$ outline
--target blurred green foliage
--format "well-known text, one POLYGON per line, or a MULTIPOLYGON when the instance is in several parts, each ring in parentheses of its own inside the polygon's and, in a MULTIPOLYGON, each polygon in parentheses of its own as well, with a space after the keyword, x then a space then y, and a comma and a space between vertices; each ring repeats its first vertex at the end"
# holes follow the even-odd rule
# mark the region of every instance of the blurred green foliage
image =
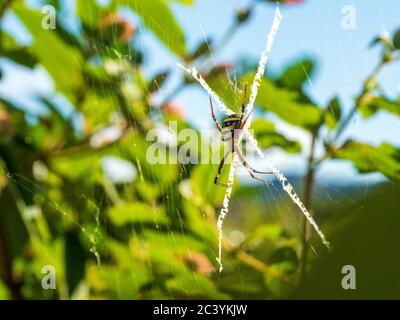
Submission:
MULTIPOLYGON (((146 28, 173 54, 186 63, 208 62, 209 55, 220 46, 201 42, 192 50, 186 43, 183 28, 175 18, 170 8, 172 0, 114 1, 103 7, 94 0, 77 0, 76 14, 80 24, 79 32, 70 31, 58 20, 56 30, 43 30, 42 25, 43 13, 17 0, 1 4, 20 19, 33 38, 29 45, 21 47, 11 35, 1 31, 0 56, 28 68, 43 66, 54 81, 56 93, 75 108, 68 116, 52 97, 36 97, 47 108, 45 113, 32 115, 29 106, 16 106, 4 96, 0 99, 0 299, 66 299, 70 298, 113 299, 206 298, 217 299, 246 298, 318 297, 320 292, 326 292, 325 297, 346 297, 337 292, 340 279, 339 263, 353 261, 351 253, 359 251, 356 262, 364 268, 361 277, 367 283, 374 273, 370 262, 385 264, 399 256, 394 252, 399 239, 389 236, 397 222, 398 203, 377 196, 365 204, 366 210, 343 203, 340 208, 321 208, 315 203, 315 214, 327 216, 325 223, 336 247, 334 253, 315 261, 301 259, 302 246, 309 246, 308 241, 302 243, 294 227, 276 216, 267 222, 261 215, 265 210, 276 211, 279 204, 270 199, 274 207, 255 197, 259 192, 236 184, 231 224, 225 230, 229 237, 224 239, 224 272, 219 274, 215 271, 217 240, 216 219, 225 191, 212 184, 217 165, 148 164, 145 151, 151 144, 146 138, 147 131, 173 119, 178 121, 178 128, 190 128, 178 106, 171 103, 173 95, 157 106, 153 98, 170 78, 169 66, 148 78, 144 75, 145 53, 140 45, 140 29, 146 28), (104 159, 111 156, 134 165, 132 181, 117 181, 105 173, 104 159), (57 269, 57 290, 48 291, 41 288, 42 268, 51 264, 57 269), (140 19, 141 25, 135 26, 120 15, 121 6, 132 10, 140 19), (305 279, 301 277, 301 264, 314 271, 305 279), (380 205, 386 203, 385 211, 380 205)), ((263 78, 256 104, 258 116, 251 125, 262 148, 278 147, 290 153, 300 153, 302 145, 285 137, 265 115, 272 113, 288 123, 306 130, 312 139, 323 142, 326 152, 320 159, 311 154, 307 177, 321 163, 333 158, 351 161, 360 172, 381 172, 394 183, 400 180, 400 150, 395 146, 385 144, 374 146, 355 141, 340 142, 343 132, 356 112, 368 117, 382 111, 399 115, 399 100, 387 99, 377 80, 380 69, 399 58, 399 32, 391 39, 378 38, 374 43, 382 47, 382 59, 374 73, 368 78, 350 113, 346 115, 338 97, 333 97, 327 107, 317 105, 303 90, 315 67, 315 62, 307 58, 288 66, 281 74, 263 78)), ((230 107, 239 107, 242 100, 240 92, 227 84, 226 66, 205 64, 203 76, 230 107)), ((399 286, 386 292, 381 284, 390 285, 399 260, 394 260, 387 277, 376 281, 377 293, 368 295, 365 288, 356 296, 399 297, 399 286)), ((241 67, 238 60, 238 86, 252 82, 257 62, 248 61, 241 67)), ((227 34, 249 21, 256 3, 239 12, 227 34)), ((175 93, 195 84, 192 79, 183 78, 175 93)), ((45 1, 62 9, 63 1, 45 1)), ((305 193, 313 191, 312 184, 305 183, 305 193)), ((180 0, 180 4, 191 5, 192 0, 180 0)), ((310 198, 305 205, 313 207, 310 198)))

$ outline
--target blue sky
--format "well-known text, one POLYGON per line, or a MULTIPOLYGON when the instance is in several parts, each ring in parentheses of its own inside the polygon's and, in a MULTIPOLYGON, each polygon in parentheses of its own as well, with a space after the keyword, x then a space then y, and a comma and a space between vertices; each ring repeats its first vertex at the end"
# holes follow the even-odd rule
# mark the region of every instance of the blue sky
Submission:
MULTIPOLYGON (((384 31, 391 33, 399 26, 400 1, 382 1, 366 0, 352 1, 328 0, 324 1, 314 0, 307 0, 306 4, 282 8, 284 19, 275 42, 268 67, 277 72, 294 59, 306 56, 317 57, 318 68, 315 76, 312 80, 313 85, 307 89, 319 103, 324 104, 335 94, 339 94, 348 110, 352 104, 353 98, 359 91, 362 82, 378 61, 379 49, 368 49, 368 44, 374 36, 384 31), (342 30, 341 24, 343 5, 352 4, 356 10, 356 30, 342 30)), ((200 24, 207 35, 211 35, 216 38, 222 34, 231 21, 235 8, 244 5, 249 1, 203 1, 199 0, 193 9, 175 5, 178 20, 186 27, 189 44, 193 44, 203 37, 200 24)), ((259 5, 252 21, 235 36, 221 54, 217 56, 217 61, 224 62, 234 61, 236 56, 249 56, 257 59, 265 44, 265 37, 271 23, 274 11, 274 6, 259 5)), ((400 136, 395 137, 399 120, 381 113, 376 119, 361 123, 357 123, 349 130, 349 134, 355 134, 368 142, 378 143, 384 139, 399 144, 400 136)), ((400 93, 400 64, 396 64, 383 72, 381 82, 389 95, 396 96, 400 93)), ((177 99, 196 113, 207 102, 200 89, 188 90, 177 99)), ((151 49, 150 61, 155 61, 159 54, 151 49)), ((173 64, 174 58, 169 62, 173 64)))
MULTIPOLYGON (((275 72, 279 72, 286 65, 296 59, 307 56, 317 58, 318 64, 317 72, 307 90, 318 103, 325 105, 332 96, 338 94, 347 110, 351 107, 354 96, 359 92, 362 82, 378 62, 379 48, 369 49, 368 44, 375 35, 384 32, 393 33, 400 25, 400 2, 391 0, 376 1, 372 0, 306 0, 302 5, 281 7, 284 18, 275 41, 268 67, 275 72), (341 25, 343 16, 342 9, 346 5, 353 5, 356 11, 356 30, 344 30, 341 25)), ((177 19, 184 28, 188 44, 190 48, 203 39, 203 32, 215 39, 220 38, 232 21, 236 8, 245 6, 250 2, 246 0, 195 0, 194 6, 172 5, 177 19)), ((252 20, 235 35, 224 49, 215 58, 217 62, 227 63, 232 62, 238 57, 250 57, 257 60, 265 44, 265 39, 272 20, 275 6, 259 4, 252 20)), ((6 93, 21 103, 29 103, 31 108, 39 108, 30 100, 33 93, 40 92, 50 94, 52 90, 52 84, 44 71, 39 68, 30 73, 23 68, 13 66, 3 61, 1 67, 5 75, 0 84, 0 93, 6 93)), ((387 141, 400 146, 399 119, 389 115, 382 113, 367 121, 357 118, 346 133, 346 137, 356 137, 360 140, 375 144, 387 141)), ((212 125, 211 118, 203 111, 208 109, 208 97, 201 89, 193 87, 184 91, 176 98, 176 102, 186 109, 189 119, 200 127, 208 127, 212 125)), ((147 53, 146 73, 150 74, 168 66, 175 71, 178 59, 161 46, 151 34, 146 33, 141 36, 140 42, 147 53)), ((380 82, 389 96, 395 97, 400 94, 400 64, 398 63, 383 71, 380 82)), ((280 152, 274 152, 275 159, 289 169, 303 168, 304 156, 290 157, 280 152)), ((289 135, 307 142, 307 137, 304 133, 278 121, 278 128, 289 135)), ((6 16, 6 29, 18 34, 21 41, 28 41, 13 17, 6 16)), ((328 174, 334 167, 347 176, 355 171, 350 166, 339 163, 333 163, 325 170, 328 174)), ((174 77, 180 77, 180 71, 176 69, 174 77)))

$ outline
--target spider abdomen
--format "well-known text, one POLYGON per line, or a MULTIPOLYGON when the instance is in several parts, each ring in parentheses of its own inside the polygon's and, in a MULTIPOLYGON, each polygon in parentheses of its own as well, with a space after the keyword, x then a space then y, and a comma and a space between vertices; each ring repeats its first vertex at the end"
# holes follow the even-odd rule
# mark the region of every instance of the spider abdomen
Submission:
POLYGON ((232 139, 232 137, 234 137, 236 129, 240 129, 241 117, 241 115, 235 114, 233 114, 223 119, 221 133, 223 142, 224 141, 228 141, 232 139))

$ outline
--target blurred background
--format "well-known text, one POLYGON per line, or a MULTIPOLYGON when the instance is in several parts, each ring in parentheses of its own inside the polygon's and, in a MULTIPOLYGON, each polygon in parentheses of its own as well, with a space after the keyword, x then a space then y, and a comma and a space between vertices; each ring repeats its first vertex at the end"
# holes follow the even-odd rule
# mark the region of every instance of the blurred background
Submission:
MULTIPOLYGON (((400 4, 389 0, 382 1, 252 0, 53 0, 45 1, 0 0, 0 299, 355 299, 359 298, 400 299, 399 213, 400 147, 400 23, 398 15, 400 4), (156 128, 163 137, 170 137, 168 122, 177 120, 178 130, 214 128, 207 95, 199 85, 175 65, 196 66, 210 85, 231 109, 239 112, 245 84, 252 81, 277 5, 284 16, 259 90, 252 127, 261 146, 288 178, 332 245, 331 253, 326 249, 304 220, 301 212, 273 177, 268 178, 272 185, 267 187, 250 178, 245 169, 239 168, 228 215, 224 223, 223 254, 224 271, 220 273, 217 266, 218 234, 216 224, 225 190, 213 184, 218 164, 149 164, 145 153, 153 142, 145 140, 149 131, 156 128), (356 289, 346 290, 342 286, 342 267, 352 265, 356 272, 356 289), (46 289, 48 272, 45 266, 52 266, 55 272, 54 289, 46 289)), ((253 158, 252 165, 261 171, 269 171, 262 160, 253 158)), ((168 149, 176 147, 176 142, 167 138, 157 141, 168 149)), ((225 166, 222 179, 226 179, 229 166, 225 166)), ((194 149, 200 153, 202 146, 195 144, 194 149)))

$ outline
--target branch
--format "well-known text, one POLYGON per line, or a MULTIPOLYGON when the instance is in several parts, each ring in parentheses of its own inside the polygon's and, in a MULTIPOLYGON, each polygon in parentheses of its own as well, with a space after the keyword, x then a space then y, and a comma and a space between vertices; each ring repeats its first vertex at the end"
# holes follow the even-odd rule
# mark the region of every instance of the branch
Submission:
POLYGON ((263 273, 272 278, 280 281, 292 287, 294 286, 286 275, 281 274, 272 269, 272 268, 263 262, 257 259, 243 250, 234 248, 224 237, 223 246, 228 253, 232 253, 239 260, 250 267, 262 273, 263 273))
POLYGON ((355 104, 344 120, 342 122, 337 130, 335 135, 330 144, 334 141, 337 141, 342 134, 350 123, 357 111, 360 104, 367 98, 368 94, 373 87, 375 87, 378 78, 383 68, 388 62, 382 60, 376 67, 371 75, 368 77, 364 83, 363 88, 361 93, 357 99, 355 104))
MULTIPOLYGON (((313 185, 314 183, 314 176, 315 168, 314 164, 315 156, 315 150, 316 142, 318 134, 318 128, 312 135, 311 147, 307 165, 307 174, 305 178, 305 188, 304 203, 307 208, 309 208, 311 214, 313 185)), ((300 267, 300 279, 303 279, 306 273, 307 264, 309 248, 308 243, 310 239, 312 230, 309 227, 308 221, 304 218, 302 227, 303 231, 302 244, 301 260, 300 267)))

